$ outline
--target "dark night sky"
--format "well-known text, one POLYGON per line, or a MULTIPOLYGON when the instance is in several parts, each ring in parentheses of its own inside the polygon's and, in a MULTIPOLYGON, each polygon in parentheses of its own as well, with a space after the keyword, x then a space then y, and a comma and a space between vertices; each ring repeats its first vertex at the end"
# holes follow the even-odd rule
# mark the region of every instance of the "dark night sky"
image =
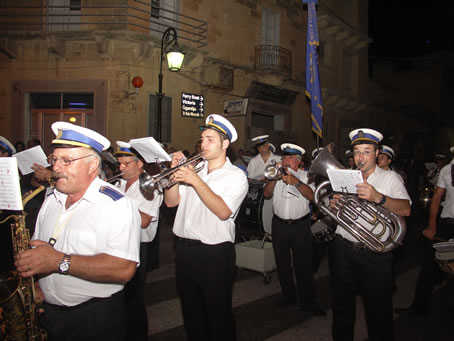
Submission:
POLYGON ((454 46, 453 31, 454 1, 450 0, 403 1, 404 0, 369 0, 369 37, 373 39, 369 49, 369 55, 372 56, 397 58, 416 57, 443 49, 449 49, 453 50, 454 46))

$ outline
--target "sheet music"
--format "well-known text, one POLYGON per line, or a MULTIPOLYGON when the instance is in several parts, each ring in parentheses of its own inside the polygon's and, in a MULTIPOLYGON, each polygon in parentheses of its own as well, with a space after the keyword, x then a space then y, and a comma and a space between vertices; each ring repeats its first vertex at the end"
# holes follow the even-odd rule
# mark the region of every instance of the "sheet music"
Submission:
POLYGON ((0 209, 11 210, 23 210, 22 200, 17 162, 17 158, 13 157, 0 157, 0 209))
POLYGON ((13 157, 17 158, 18 167, 22 174, 22 175, 26 175, 35 171, 31 168, 35 162, 36 163, 46 167, 50 166, 47 160, 47 158, 41 146, 36 146, 18 153, 14 154, 13 157))
POLYGON ((168 153, 164 150, 160 144, 152 137, 144 137, 146 138, 131 139, 129 142, 137 151, 144 159, 148 163, 155 162, 158 160, 162 162, 166 161, 170 161, 172 160, 168 153))
POLYGON ((327 169, 327 173, 332 187, 334 192, 351 193, 356 194, 357 192, 356 185, 364 182, 363 179, 362 174, 360 170, 338 169, 327 169))

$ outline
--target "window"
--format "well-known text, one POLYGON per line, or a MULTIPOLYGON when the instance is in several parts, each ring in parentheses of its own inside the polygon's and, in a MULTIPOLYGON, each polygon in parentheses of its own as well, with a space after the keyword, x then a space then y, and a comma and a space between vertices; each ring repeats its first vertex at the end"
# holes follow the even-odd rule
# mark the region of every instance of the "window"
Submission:
POLYGON ((262 8, 262 37, 261 41, 262 45, 272 45, 279 46, 279 29, 280 21, 279 14, 269 9, 262 8))
MULTIPOLYGON (((157 141, 159 142, 171 143, 171 127, 172 119, 171 121, 172 105, 172 98, 166 96, 162 98, 161 130, 161 141, 157 141)), ((158 134, 157 118, 158 102, 158 97, 155 95, 150 95, 149 102, 149 118, 148 135, 157 138, 158 134)))

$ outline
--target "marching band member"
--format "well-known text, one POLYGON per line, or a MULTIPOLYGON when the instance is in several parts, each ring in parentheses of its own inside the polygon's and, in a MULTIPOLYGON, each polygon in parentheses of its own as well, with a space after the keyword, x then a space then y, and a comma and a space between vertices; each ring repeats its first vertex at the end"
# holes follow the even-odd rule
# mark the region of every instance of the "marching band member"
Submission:
POLYGON ((48 331, 49 341, 56 340, 74 341, 79 340, 124 340, 124 325, 125 315, 123 291, 124 284, 132 278, 139 262, 140 224, 140 216, 133 202, 115 188, 98 177, 101 163, 100 153, 109 147, 110 142, 103 136, 92 130, 65 122, 54 122, 51 127, 57 137, 51 142, 54 148, 49 160, 58 178, 55 190, 45 199, 38 216, 35 233, 31 242, 32 249, 19 253, 15 264, 18 272, 24 277, 39 275, 39 282, 36 282, 36 300, 43 302, 44 313, 41 317, 41 325, 48 331))
POLYGON ((269 141, 268 142, 269 135, 263 135, 252 138, 251 141, 254 142, 259 154, 252 158, 248 164, 247 170, 248 172, 248 178, 254 180, 265 180, 264 171, 266 166, 270 165, 272 161, 279 162, 281 158, 277 155, 276 155, 271 151, 269 141))
MULTIPOLYGON (((329 265, 331 277, 333 317, 332 330, 333 340, 354 340, 354 330, 357 293, 361 295, 365 310, 369 339, 374 340, 390 341, 394 340, 393 314, 392 305, 393 283, 393 252, 376 253, 357 241, 351 234, 339 224, 336 230, 337 235, 331 242, 329 248, 329 265)), ((410 215, 410 198, 402 182, 394 172, 385 171, 376 166, 376 158, 378 154, 378 146, 383 137, 381 133, 371 129, 357 129, 350 132, 349 136, 351 140, 354 159, 357 168, 361 171, 364 182, 356 186, 359 199, 365 200, 376 203, 397 215, 406 216, 410 215)))
MULTIPOLYGON (((440 171, 436 187, 430 203, 428 227, 421 232, 428 240, 433 241, 435 236, 444 240, 448 240, 454 237, 454 145, 450 150, 452 159, 450 163, 444 166, 440 171), (443 206, 441 204, 442 198, 446 195, 443 206), (443 207, 439 216, 440 207, 443 207)), ((432 294, 434 287, 443 280, 443 273, 434 258, 434 251, 431 243, 424 249, 424 256, 416 285, 413 301, 410 307, 406 308, 396 308, 395 312, 401 315, 425 315, 429 313, 432 294)))
MULTIPOLYGON (((184 320, 184 325, 188 340, 236 340, 235 324, 232 309, 232 293, 235 264, 235 218, 248 189, 247 179, 243 171, 232 164, 226 156, 227 147, 237 139, 237 133, 233 125, 225 118, 219 115, 214 114, 207 117, 205 126, 201 127, 202 154, 205 160, 205 167, 196 174, 192 166, 182 167, 175 171, 173 177, 177 184, 165 190, 164 197, 166 205, 170 207, 178 206, 173 228, 173 232, 178 237, 176 247, 176 285, 181 302, 184 320)), ((181 151, 173 154, 172 167, 177 166, 182 155, 181 151)))
POLYGON ((139 176, 144 170, 144 160, 136 150, 128 143, 121 141, 117 141, 117 151, 115 155, 120 165, 119 168, 122 173, 122 179, 119 187, 125 194, 125 195, 133 200, 137 208, 141 218, 140 239, 140 264, 134 276, 125 286, 125 294, 127 314, 126 340, 135 341, 144 340, 148 340, 148 319, 144 299, 144 293, 145 279, 147 271, 148 245, 155 237, 158 224, 159 214, 159 209, 163 199, 162 194, 155 190, 153 200, 148 200, 141 194, 140 187, 139 176))
POLYGON ((280 146, 283 152, 282 161, 282 167, 289 168, 298 173, 299 179, 291 174, 283 175, 282 179, 270 181, 264 186, 264 196, 272 199, 272 207, 274 215, 272 219, 272 241, 276 262, 278 276, 284 298, 277 306, 284 307, 299 302, 301 310, 319 316, 324 316, 325 312, 316 305, 315 298, 315 290, 312 259, 312 235, 310 227, 311 217, 309 206, 309 201, 313 200, 313 189, 307 183, 307 172, 298 168, 305 150, 295 144, 285 143, 280 146), (293 272, 295 273, 297 287, 295 288, 293 272))

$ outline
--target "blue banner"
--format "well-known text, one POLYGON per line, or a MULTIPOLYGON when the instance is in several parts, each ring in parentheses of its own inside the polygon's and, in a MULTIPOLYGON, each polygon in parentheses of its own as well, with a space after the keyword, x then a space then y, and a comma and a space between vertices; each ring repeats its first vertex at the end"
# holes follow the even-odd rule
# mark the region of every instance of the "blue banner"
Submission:
POLYGON ((316 10, 316 6, 317 0, 303 0, 303 3, 307 3, 308 9, 307 43, 306 52, 306 89, 305 93, 311 102, 311 107, 312 129, 318 136, 323 137, 323 111, 322 98, 319 73, 318 54, 319 43, 316 10))

